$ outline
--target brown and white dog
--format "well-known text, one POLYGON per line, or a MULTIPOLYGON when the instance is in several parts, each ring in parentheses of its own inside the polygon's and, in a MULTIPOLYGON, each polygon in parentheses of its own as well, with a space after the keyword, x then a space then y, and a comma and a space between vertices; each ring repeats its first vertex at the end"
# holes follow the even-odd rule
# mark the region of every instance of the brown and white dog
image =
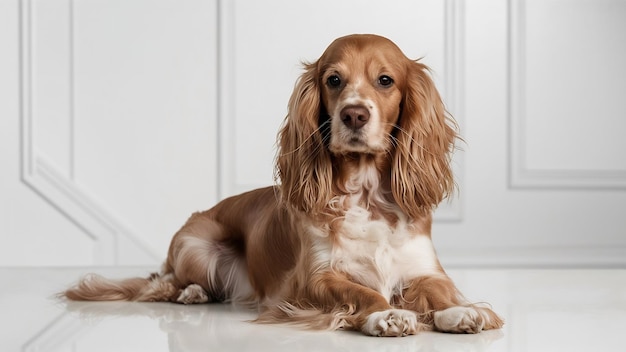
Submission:
POLYGON ((490 309, 467 302, 441 267, 431 240, 432 210, 455 188, 449 162, 456 137, 456 125, 447 113, 425 65, 409 59, 388 39, 373 35, 352 35, 336 39, 317 61, 306 65, 289 101, 288 113, 278 137, 279 145, 276 170, 278 185, 249 192, 223 200, 210 210, 193 214, 172 240, 168 257, 160 273, 144 278, 134 278, 117 281, 90 274, 63 294, 70 300, 104 300, 167 301, 187 304, 219 301, 257 305, 260 311, 258 322, 290 323, 317 329, 350 329, 377 336, 404 336, 431 329, 446 332, 477 333, 484 329, 500 328, 504 322, 490 309))

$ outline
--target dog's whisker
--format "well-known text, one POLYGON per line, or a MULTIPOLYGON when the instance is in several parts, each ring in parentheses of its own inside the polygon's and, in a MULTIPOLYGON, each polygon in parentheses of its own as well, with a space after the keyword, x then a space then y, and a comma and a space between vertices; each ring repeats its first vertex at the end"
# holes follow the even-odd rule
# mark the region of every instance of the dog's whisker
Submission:
MULTIPOLYGON (((331 122, 328 120, 319 126, 305 138, 304 139, 296 148, 290 151, 280 151, 281 155, 286 155, 294 153, 301 151, 302 148, 304 148, 308 147, 308 142, 318 134, 322 134, 322 142, 325 137, 323 133, 321 133, 322 129, 327 127, 325 126, 331 122)), ((318 147, 322 147, 318 144, 313 145, 317 148, 318 147)))

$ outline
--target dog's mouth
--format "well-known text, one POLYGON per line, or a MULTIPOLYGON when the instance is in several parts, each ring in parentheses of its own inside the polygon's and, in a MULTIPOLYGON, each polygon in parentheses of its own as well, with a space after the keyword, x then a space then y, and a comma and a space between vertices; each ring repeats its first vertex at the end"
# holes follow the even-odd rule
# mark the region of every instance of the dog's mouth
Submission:
POLYGON ((355 133, 356 134, 348 138, 347 143, 349 146, 360 147, 367 147, 367 143, 365 138, 359 134, 355 133))
POLYGON ((353 131, 348 134, 344 134, 342 137, 331 138, 331 142, 329 146, 330 151, 336 154, 347 154, 351 153, 368 154, 376 154, 383 151, 382 148, 378 147, 375 143, 371 143, 366 133, 362 131, 353 131))
POLYGON ((362 129, 356 130, 346 128, 342 126, 341 130, 339 133, 340 135, 339 142, 348 145, 361 145, 366 146, 368 143, 368 133, 362 129))

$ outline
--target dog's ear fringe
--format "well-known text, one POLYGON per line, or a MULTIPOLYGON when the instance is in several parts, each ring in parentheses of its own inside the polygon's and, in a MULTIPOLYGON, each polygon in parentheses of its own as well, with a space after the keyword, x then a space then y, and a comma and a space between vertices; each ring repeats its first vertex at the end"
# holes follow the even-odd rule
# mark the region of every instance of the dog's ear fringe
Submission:
POLYGON ((420 217, 432 211, 439 203, 453 192, 456 187, 450 163, 451 159, 451 153, 455 148, 458 126, 446 110, 439 94, 430 76, 428 67, 416 61, 408 61, 407 66, 407 80, 402 103, 402 110, 397 129, 397 141, 392 164, 392 191, 394 198, 404 212, 412 218, 420 217))
POLYGON ((323 210, 330 200, 332 188, 332 169, 330 155, 324 144, 323 135, 320 131, 320 116, 322 112, 321 99, 317 62, 312 63, 303 63, 305 70, 296 83, 288 105, 288 114, 278 135, 278 151, 276 163, 275 178, 280 184, 280 192, 279 199, 284 205, 302 211, 315 213, 323 210))

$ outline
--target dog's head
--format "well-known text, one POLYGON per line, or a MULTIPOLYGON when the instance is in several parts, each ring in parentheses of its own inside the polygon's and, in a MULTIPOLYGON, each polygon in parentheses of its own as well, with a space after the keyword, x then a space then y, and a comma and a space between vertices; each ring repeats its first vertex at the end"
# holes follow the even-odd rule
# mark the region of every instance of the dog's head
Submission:
POLYGON ((281 197, 288 205, 303 211, 314 212, 322 210, 334 195, 332 191, 333 173, 338 171, 333 166, 333 160, 347 154, 369 154, 389 157, 390 172, 392 196, 405 214, 416 218, 435 207, 454 187, 449 161, 456 136, 454 121, 449 117, 425 65, 407 58, 395 44, 386 38, 374 35, 351 35, 335 39, 316 62, 305 65, 305 71, 297 82, 289 103, 289 112, 279 136, 279 148, 277 174, 281 182, 281 197))

